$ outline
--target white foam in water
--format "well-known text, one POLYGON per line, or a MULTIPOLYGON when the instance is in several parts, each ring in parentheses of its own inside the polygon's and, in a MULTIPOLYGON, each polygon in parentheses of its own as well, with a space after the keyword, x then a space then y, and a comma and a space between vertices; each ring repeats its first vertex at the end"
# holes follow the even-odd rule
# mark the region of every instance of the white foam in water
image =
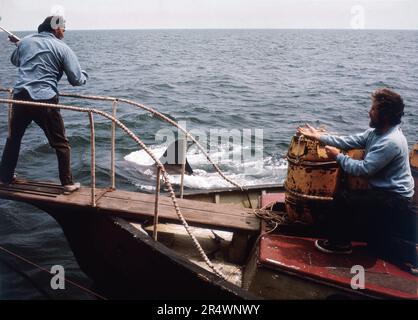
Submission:
MULTIPOLYGON (((150 166, 154 164, 154 161, 151 157, 145 150, 138 150, 127 155, 123 158, 127 161, 141 166, 150 166)), ((156 158, 159 159, 164 153, 168 146, 164 145, 159 145, 159 146, 152 148, 151 147, 151 151, 156 158)))
MULTIPOLYGON (((228 182, 221 178, 220 178, 218 174, 214 175, 212 174, 205 174, 204 176, 200 176, 192 175, 191 176, 185 175, 184 180, 184 185, 189 188, 198 189, 206 189, 206 190, 223 187, 229 187, 230 185, 228 182)), ((181 175, 169 175, 169 179, 172 184, 176 185, 180 185, 181 179, 181 175)))
MULTIPOLYGON (((218 165, 227 177, 239 184, 247 186, 282 183, 287 171, 287 161, 283 159, 274 160, 272 156, 261 159, 254 159, 244 162, 234 159, 233 154, 240 154, 239 145, 234 145, 231 151, 229 145, 220 146, 217 151, 210 154, 211 159, 218 165)), ((232 186, 218 174, 207 160, 205 155, 193 145, 188 151, 187 158, 194 172, 191 176, 185 174, 184 181, 185 187, 195 189, 212 189, 232 186)), ((143 185, 137 181, 133 181, 140 189, 145 190, 152 191, 154 187, 155 170, 151 167, 154 163, 151 157, 143 150, 139 150, 126 155, 124 159, 134 165, 139 172, 146 176, 150 177, 150 185, 143 185)), ((158 158, 162 156, 168 145, 158 145, 151 148, 154 155, 158 158)), ((169 175, 170 182, 174 185, 179 185, 181 181, 181 175, 169 175)))

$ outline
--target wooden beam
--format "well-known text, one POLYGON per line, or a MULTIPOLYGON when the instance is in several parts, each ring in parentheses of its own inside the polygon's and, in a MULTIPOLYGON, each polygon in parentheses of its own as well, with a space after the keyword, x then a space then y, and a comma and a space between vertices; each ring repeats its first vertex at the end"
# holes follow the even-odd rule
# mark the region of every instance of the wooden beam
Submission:
MULTIPOLYGON (((62 188, 57 185, 34 183, 25 180, 9 187, 3 185, 0 189, 0 198, 8 199, 30 203, 43 208, 62 208, 74 210, 105 214, 142 221, 154 217, 155 197, 149 194, 117 190, 111 191, 104 189, 97 189, 97 194, 101 195, 97 199, 96 207, 91 207, 90 188, 83 187, 79 190, 69 195, 62 194, 62 188)), ((260 220, 254 215, 252 210, 229 205, 206 203, 198 201, 183 199, 177 199, 181 212, 190 225, 230 231, 235 232, 258 233, 260 228, 260 220)), ((161 197, 159 204, 159 222, 180 223, 170 197, 161 197)))

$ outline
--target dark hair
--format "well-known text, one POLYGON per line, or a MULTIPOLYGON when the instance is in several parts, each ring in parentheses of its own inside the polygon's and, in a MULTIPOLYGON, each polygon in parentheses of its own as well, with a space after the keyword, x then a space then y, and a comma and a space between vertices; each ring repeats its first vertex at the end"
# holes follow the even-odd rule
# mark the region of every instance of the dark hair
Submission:
POLYGON ((379 111, 379 120, 382 121, 387 120, 389 125, 396 125, 401 123, 401 119, 404 114, 404 103, 402 97, 398 94, 391 90, 387 88, 375 90, 372 95, 373 103, 379 111))
POLYGON ((48 32, 53 33, 53 30, 51 25, 51 21, 53 17, 54 16, 48 16, 38 27, 38 33, 44 32, 48 32))

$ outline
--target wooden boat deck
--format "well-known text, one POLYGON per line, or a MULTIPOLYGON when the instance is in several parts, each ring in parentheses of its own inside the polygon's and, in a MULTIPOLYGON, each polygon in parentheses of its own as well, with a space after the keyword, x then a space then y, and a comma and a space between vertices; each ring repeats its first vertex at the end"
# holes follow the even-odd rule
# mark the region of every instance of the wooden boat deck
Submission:
POLYGON ((370 255, 367 250, 365 243, 353 243, 353 255, 332 255, 323 253, 316 250, 314 243, 315 239, 279 235, 275 234, 263 236, 260 241, 259 262, 260 264, 276 270, 280 270, 309 279, 342 287, 351 290, 351 281, 354 275, 351 271, 351 268, 356 265, 362 266, 365 271, 365 289, 357 289, 365 294, 369 294, 385 298, 393 298, 418 299, 418 277, 414 276, 391 263, 370 255))
MULTIPOLYGON (((0 185, 0 198, 26 202, 45 209, 54 209, 65 208, 67 212, 73 210, 81 210, 143 221, 148 220, 152 223, 154 214, 155 195, 118 190, 96 189, 96 207, 91 207, 91 189, 84 187, 69 195, 63 195, 63 188, 59 185, 50 183, 19 180, 11 186, 0 185)), ((198 201, 183 199, 177 199, 181 212, 190 225, 235 232, 258 233, 260 229, 260 221, 253 213, 251 209, 247 209, 231 205, 206 203, 203 205, 198 201)), ((171 200, 169 197, 160 196, 159 207, 159 222, 180 223, 171 200)))

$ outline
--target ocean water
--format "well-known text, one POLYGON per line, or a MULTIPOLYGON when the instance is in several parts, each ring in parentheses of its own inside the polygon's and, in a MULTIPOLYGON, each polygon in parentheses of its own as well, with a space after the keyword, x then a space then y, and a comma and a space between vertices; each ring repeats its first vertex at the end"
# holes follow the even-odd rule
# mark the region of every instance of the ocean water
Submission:
MULTIPOLYGON (((418 31, 307 30, 131 30, 127 31, 67 31, 65 41, 76 52, 82 67, 89 72, 90 78, 87 86, 74 88, 67 83, 64 75, 60 83, 61 92, 130 98, 154 108, 176 121, 185 121, 187 128, 209 134, 211 129, 235 130, 240 134, 245 130, 262 130, 263 142, 252 147, 254 153, 263 156, 238 161, 242 150, 239 142, 223 143, 209 151, 226 175, 243 185, 278 183, 285 179, 287 165, 284 159, 290 140, 297 127, 305 123, 325 127, 331 132, 346 134, 362 131, 368 127, 368 113, 371 91, 381 87, 391 87, 402 95, 407 105, 402 127, 410 146, 418 140, 418 58, 418 31)), ((63 234, 56 222, 45 213, 28 205, 0 199, 0 244, 47 268, 53 265, 64 265, 67 278, 91 288, 91 282, 79 268, 63 234)), ((0 251, 0 299, 90 299, 89 295, 73 288, 62 291, 49 290, 49 279, 39 271, 0 251)), ((129 138, 118 130, 116 151, 117 161, 117 187, 134 191, 153 191, 155 176, 146 154, 129 138)), ((58 181, 56 158, 41 130, 34 125, 27 130, 23 141, 17 171, 20 176, 30 179, 58 181)), ((90 159, 88 118, 84 114, 62 111, 72 149, 72 166, 75 179, 85 185, 89 185, 90 159)), ((141 110, 121 105, 118 110, 119 118, 159 155, 164 151, 166 144, 156 140, 156 133, 172 128, 141 110)), ((188 159, 195 172, 194 176, 186 177, 185 184, 188 189, 211 189, 227 185, 213 170, 202 155, 192 147, 188 153, 188 159)), ((110 144, 110 126, 107 120, 96 116, 97 183, 99 187, 109 186, 110 144)), ((0 32, 0 87, 11 87, 16 79, 16 69, 8 61, 14 47, 7 43, 5 34, 0 32)), ((62 103, 93 107, 110 112, 110 102, 85 101, 61 98, 62 103)), ((3 149, 7 133, 7 109, 3 104, 0 109, 0 150, 3 149)), ((179 184, 179 176, 170 176, 173 183, 179 184)))

